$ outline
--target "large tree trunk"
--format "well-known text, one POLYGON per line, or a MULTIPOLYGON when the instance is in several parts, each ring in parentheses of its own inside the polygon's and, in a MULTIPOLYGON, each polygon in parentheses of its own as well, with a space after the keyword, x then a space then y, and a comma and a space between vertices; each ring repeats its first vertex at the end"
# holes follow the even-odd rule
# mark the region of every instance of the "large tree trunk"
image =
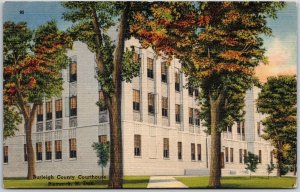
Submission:
POLYGON ((210 172, 209 183, 209 187, 214 188, 220 188, 221 184, 221 161, 220 157, 221 151, 221 134, 219 130, 218 129, 218 125, 220 121, 220 116, 221 116, 220 112, 223 96, 221 93, 217 99, 215 99, 211 96, 210 95, 210 100, 211 130, 211 157, 210 172))
POLYGON ((280 177, 281 177, 281 168, 282 164, 281 166, 282 162, 282 155, 280 151, 278 149, 277 156, 277 176, 280 177))
POLYGON ((28 171, 27 178, 28 180, 32 180, 36 173, 35 170, 35 157, 33 148, 32 143, 32 128, 33 120, 31 119, 26 119, 25 121, 26 139, 27 156, 28 166, 28 171))

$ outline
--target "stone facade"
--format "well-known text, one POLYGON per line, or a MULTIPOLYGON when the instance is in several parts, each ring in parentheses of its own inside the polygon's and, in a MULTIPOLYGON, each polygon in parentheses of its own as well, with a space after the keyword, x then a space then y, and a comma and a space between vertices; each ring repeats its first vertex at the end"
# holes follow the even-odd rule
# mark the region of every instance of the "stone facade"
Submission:
MULTIPOLYGON (((142 64, 140 71, 140 76, 133 78, 131 83, 122 83, 122 117, 123 141, 124 175, 205 175, 209 174, 210 137, 204 132, 205 128, 198 120, 196 109, 200 109, 195 100, 195 91, 190 91, 184 86, 187 82, 185 77, 180 71, 181 65, 175 58, 171 65, 162 70, 161 64, 163 60, 155 55, 151 49, 141 49, 137 40, 131 39, 126 42, 126 47, 134 46, 136 53, 142 64), (139 94, 139 105, 133 110, 133 98, 137 98, 139 94), (149 104, 153 108, 149 113, 149 104), (164 96, 165 103, 161 102, 164 96), (181 154, 177 153, 180 147, 181 154)), ((52 118, 47 120, 47 112, 46 99, 43 105, 43 118, 40 122, 35 121, 33 129, 33 146, 35 151, 37 150, 36 143, 42 142, 42 160, 36 162, 36 175, 100 175, 100 168, 97 164, 97 157, 91 146, 93 142, 97 142, 99 136, 106 135, 109 141, 108 111, 100 111, 96 103, 99 97, 99 88, 97 80, 95 79, 96 69, 94 54, 89 51, 86 45, 80 42, 75 42, 74 47, 68 54, 77 66, 77 72, 76 79, 70 75, 73 69, 64 70, 62 75, 65 80, 61 97, 52 98, 52 118), (62 98, 62 118, 56 116, 56 101, 62 98), (46 149, 45 142, 51 141, 51 147, 52 157, 46 161, 46 149), (55 151, 57 147, 54 141, 61 141, 61 149, 62 157, 57 159, 55 151), (70 153, 71 147, 70 139, 76 139, 76 155, 70 153), (76 113, 72 110, 76 105, 76 113)), ((261 123, 262 115, 256 112, 255 100, 259 91, 256 87, 246 92, 245 122, 238 127, 237 123, 229 130, 222 132, 222 150, 224 157, 225 166, 222 170, 222 175, 246 175, 243 156, 246 150, 257 154, 261 153, 261 160, 256 175, 266 175, 266 168, 271 160, 271 145, 258 135, 263 133, 261 123)), ((8 146, 8 162, 4 164, 3 171, 4 177, 24 177, 27 173, 27 163, 24 159, 24 148, 25 140, 23 124, 16 136, 4 141, 4 146, 8 146)), ((104 174, 108 173, 107 167, 104 174)))

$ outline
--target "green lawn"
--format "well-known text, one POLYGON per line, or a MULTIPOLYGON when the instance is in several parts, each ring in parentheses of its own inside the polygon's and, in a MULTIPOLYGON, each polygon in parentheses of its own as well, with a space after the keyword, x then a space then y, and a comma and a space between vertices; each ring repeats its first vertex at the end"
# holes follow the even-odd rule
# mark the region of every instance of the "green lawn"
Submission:
MULTIPOLYGON (((270 177, 270 179, 268 179, 268 177, 259 176, 255 176, 250 179, 249 177, 239 177, 232 176, 228 177, 222 177, 221 182, 221 188, 292 188, 292 185, 296 182, 296 178, 294 177, 270 177)), ((183 183, 189 187, 190 188, 208 188, 208 183, 209 177, 176 177, 177 180, 183 183)))
MULTIPOLYGON (((107 186, 108 182, 106 178, 102 184, 102 182, 98 180, 86 179, 80 179, 76 178, 74 181, 68 180, 54 179, 48 180, 44 179, 40 180, 30 180, 30 181, 23 178, 10 178, 8 179, 4 179, 4 188, 107 188, 107 186), (50 186, 49 187, 48 182, 55 183, 59 183, 63 185, 61 186, 50 186), (68 186, 67 182, 71 182, 71 186, 68 186), (77 185, 74 183, 78 181, 77 185)), ((150 177, 148 176, 125 176, 124 181, 124 188, 146 188, 150 177)))

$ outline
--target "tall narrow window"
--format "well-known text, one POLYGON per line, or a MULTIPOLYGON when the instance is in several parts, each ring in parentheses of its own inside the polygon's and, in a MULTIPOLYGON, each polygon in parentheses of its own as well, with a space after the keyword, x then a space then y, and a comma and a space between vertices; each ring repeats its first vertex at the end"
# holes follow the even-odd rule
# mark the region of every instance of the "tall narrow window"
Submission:
POLYGON ((229 155, 228 152, 229 154, 228 148, 227 146, 225 149, 225 161, 228 162, 229 162, 229 155))
POLYGON ((76 144, 76 139, 74 138, 70 139, 69 140, 69 150, 70 152, 69 157, 72 158, 76 158, 77 156, 77 152, 76 147, 77 149, 76 144))
POLYGON ((59 99, 55 101, 55 109, 56 117, 57 119, 62 118, 62 99, 59 99))
POLYGON ((161 81, 165 83, 167 83, 167 66, 166 62, 162 62, 161 65, 161 81))
POLYGON ((153 64, 154 66, 154 60, 151 58, 147 58, 147 76, 148 78, 152 78, 153 79, 154 75, 153 68, 154 70, 153 64))
POLYGON ((133 110, 138 111, 140 111, 140 91, 138 90, 133 89, 133 110))
POLYGON ((247 159, 247 150, 244 150, 244 164, 248 162, 247 159))
POLYGON ((245 135, 245 121, 242 121, 242 135, 245 135))
POLYGON ((134 135, 134 156, 141 156, 141 135, 134 135))
POLYGON ((155 102, 154 97, 155 97, 154 94, 150 93, 148 93, 148 112, 152 114, 156 113, 155 112, 155 105, 154 100, 155 102))
POLYGON ((4 163, 8 163, 8 146, 4 146, 3 149, 3 151, 4 163))
POLYGON ((55 143, 55 159, 62 159, 62 140, 56 140, 55 143))
POLYGON ((107 110, 107 109, 104 98, 103 92, 101 89, 99 92, 99 105, 100 103, 99 107, 99 111, 103 111, 107 110))
POLYGON ((70 96, 70 116, 77 116, 77 97, 76 96, 72 96, 71 98, 70 96))
POLYGON ((46 160, 51 160, 52 158, 52 142, 51 141, 47 141, 45 142, 46 154, 46 160))
POLYGON ((189 124, 192 125, 194 124, 194 117, 193 108, 189 108, 189 124))
POLYGON ((48 101, 47 103, 46 101, 46 120, 51 120, 52 118, 52 101, 48 101))
POLYGON ((36 142, 36 159, 37 161, 41 161, 42 159, 42 142, 38 142, 37 144, 36 142))
POLYGON ((165 158, 169 158, 169 139, 167 138, 163 138, 163 157, 165 158))
POLYGON ((99 135, 98 138, 98 142, 104 144, 108 142, 107 137, 107 135, 99 135))
POLYGON ((198 97, 199 95, 199 90, 198 89, 194 89, 195 95, 195 97, 198 97))
POLYGON ((196 126, 200 126, 200 113, 198 109, 194 109, 196 110, 194 111, 195 115, 194 114, 195 118, 195 124, 196 126))
POLYGON ((77 81, 77 65, 76 61, 72 61, 72 63, 70 65, 70 82, 73 82, 77 81))
POLYGON ((177 144, 178 150, 178 159, 181 160, 182 160, 182 142, 178 142, 177 144))
POLYGON ((191 160, 195 160, 195 144, 193 143, 191 143, 191 160))
POLYGON ((233 126, 229 125, 227 130, 229 131, 227 132, 232 132, 232 127, 233 126))
POLYGON ((261 125, 260 127, 261 123, 259 122, 257 122, 257 133, 259 137, 261 134, 261 125))
POLYGON ((237 123, 237 133, 240 134, 241 132, 241 122, 239 120, 237 123))
POLYGON ((259 163, 262 163, 262 152, 263 151, 259 150, 259 163))
POLYGON ((201 144, 197 144, 197 155, 198 161, 201 161, 201 144))
POLYGON ((24 161, 28 161, 28 155, 27 150, 27 146, 28 145, 24 144, 24 161))
POLYGON ((189 96, 193 96, 194 89, 190 86, 188 86, 188 90, 189 96))
POLYGON ((37 122, 43 121, 43 106, 44 105, 41 104, 37 105, 37 122))
POLYGON ((239 149, 239 163, 243 163, 243 149, 239 149))
POLYGON ((168 117, 168 98, 166 97, 162 97, 162 116, 164 117, 168 117))
POLYGON ((140 62, 140 58, 141 59, 139 54, 135 52, 133 54, 133 62, 137 63, 140 62))
POLYGON ((176 123, 180 123, 181 121, 181 112, 180 105, 176 104, 175 105, 175 115, 176 123))
POLYGON ((230 147, 230 162, 234 162, 234 156, 233 152, 234 152, 232 147, 231 149, 230 147))
POLYGON ((175 72, 175 90, 179 92, 180 90, 180 76, 179 72, 175 72))

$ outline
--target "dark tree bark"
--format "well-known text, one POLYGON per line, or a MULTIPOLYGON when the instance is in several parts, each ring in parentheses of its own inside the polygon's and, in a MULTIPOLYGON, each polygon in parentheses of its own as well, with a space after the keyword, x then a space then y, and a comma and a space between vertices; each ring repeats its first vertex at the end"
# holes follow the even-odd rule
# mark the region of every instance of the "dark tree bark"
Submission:
POLYGON ((30 119, 26 119, 28 120, 25 120, 26 140, 27 155, 28 171, 27 178, 28 180, 32 180, 34 175, 36 174, 35 167, 35 157, 33 148, 32 143, 32 121, 30 119))
POLYGON ((221 184, 221 161, 220 157, 221 153, 221 133, 218 129, 218 126, 220 121, 221 115, 220 111, 224 98, 223 94, 221 93, 217 99, 215 99, 210 95, 209 99, 210 97, 211 125, 211 157, 210 172, 209 183, 209 187, 214 188, 220 188, 221 184))

